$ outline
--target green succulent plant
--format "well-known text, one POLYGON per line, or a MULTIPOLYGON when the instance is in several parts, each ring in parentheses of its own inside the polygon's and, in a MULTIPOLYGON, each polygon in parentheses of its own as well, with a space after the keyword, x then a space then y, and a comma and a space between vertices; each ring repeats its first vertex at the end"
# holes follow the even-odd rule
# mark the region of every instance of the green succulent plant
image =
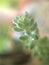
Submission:
POLYGON ((39 65, 41 64, 42 65, 49 65, 49 39, 46 37, 40 38, 39 33, 38 27, 36 22, 34 20, 32 16, 31 16, 26 12, 24 15, 18 16, 14 18, 12 22, 14 22, 12 23, 16 25, 13 27, 13 29, 14 31, 19 32, 23 32, 23 33, 18 39, 22 41, 23 41, 24 45, 24 48, 31 50, 31 56, 34 57, 38 57, 41 62, 39 65))
POLYGON ((24 15, 21 16, 18 16, 14 18, 13 22, 16 25, 13 28, 17 32, 23 32, 24 33, 22 37, 20 37, 21 39, 28 38, 28 35, 30 37, 36 39, 39 37, 38 27, 37 27, 37 23, 36 22, 35 23, 33 17, 29 16, 29 14, 26 12, 24 15), (24 37, 22 38, 22 37, 24 37))

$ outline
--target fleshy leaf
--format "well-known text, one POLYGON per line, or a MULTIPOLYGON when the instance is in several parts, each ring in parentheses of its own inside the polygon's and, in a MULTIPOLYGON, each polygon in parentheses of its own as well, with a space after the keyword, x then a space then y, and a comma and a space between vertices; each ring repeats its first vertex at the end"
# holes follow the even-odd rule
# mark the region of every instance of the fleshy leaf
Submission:
POLYGON ((20 39, 25 41, 25 40, 29 39, 27 38, 29 37, 24 35, 20 37, 20 39))
POLYGON ((15 30, 13 31, 21 32, 24 30, 20 28, 17 28, 16 25, 13 29, 15 30))

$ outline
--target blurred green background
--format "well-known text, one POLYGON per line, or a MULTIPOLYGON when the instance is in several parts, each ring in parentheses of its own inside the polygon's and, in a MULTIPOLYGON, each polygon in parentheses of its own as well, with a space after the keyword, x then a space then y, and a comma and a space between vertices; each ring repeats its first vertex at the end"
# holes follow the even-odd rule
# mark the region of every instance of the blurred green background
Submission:
POLYGON ((8 40, 8 29, 9 29, 7 24, 1 24, 0 22, 0 53, 4 52, 3 51, 4 45, 4 41, 8 40))
POLYGON ((18 1, 20 0, 0 0, 0 6, 5 7, 14 7, 18 5, 18 1))

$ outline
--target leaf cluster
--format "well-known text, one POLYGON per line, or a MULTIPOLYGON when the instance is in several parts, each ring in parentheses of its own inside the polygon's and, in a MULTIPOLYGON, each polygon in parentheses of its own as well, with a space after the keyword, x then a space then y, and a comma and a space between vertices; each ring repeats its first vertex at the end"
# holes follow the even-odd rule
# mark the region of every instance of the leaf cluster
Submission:
POLYGON ((16 31, 16 32, 23 32, 23 34, 19 37, 19 40, 23 41, 24 44, 24 48, 27 48, 27 49, 31 50, 31 55, 32 57, 37 57, 44 62, 43 63, 45 63, 45 64, 47 63, 48 64, 49 63, 49 39, 47 37, 40 38, 40 36, 39 36, 39 30, 38 29, 37 23, 34 21, 33 17, 31 16, 27 12, 23 15, 15 17, 13 21, 13 24, 15 24, 15 26, 13 27, 14 31, 16 31), (48 62, 47 62, 48 61, 48 62), (46 62, 46 63, 45 62, 46 62))

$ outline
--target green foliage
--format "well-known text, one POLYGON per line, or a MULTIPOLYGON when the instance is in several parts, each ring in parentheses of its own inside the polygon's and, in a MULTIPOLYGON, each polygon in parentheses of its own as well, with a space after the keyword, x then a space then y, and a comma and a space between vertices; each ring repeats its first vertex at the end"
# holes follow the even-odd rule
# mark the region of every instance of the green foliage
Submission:
MULTIPOLYGON (((15 17, 13 21, 13 23, 16 25, 12 28, 17 32, 24 32, 24 35, 23 33, 22 37, 26 36, 25 39, 26 37, 29 38, 27 37, 31 38, 29 37, 36 39, 39 37, 39 32, 38 31, 37 24, 38 23, 34 22, 34 20, 32 16, 28 16, 30 15, 26 12, 24 15, 15 17)), ((20 39, 22 39, 21 36, 20 39)))
POLYGON ((31 47, 33 53, 32 54, 32 55, 36 55, 37 56, 41 58, 39 59, 45 59, 42 57, 45 57, 49 52, 49 40, 45 37, 43 38, 39 38, 41 39, 35 40, 36 41, 32 42, 31 47))
POLYGON ((19 40, 23 41, 24 45, 24 48, 28 48, 26 49, 31 50, 31 56, 34 57, 38 57, 41 62, 40 64, 43 65, 49 65, 49 39, 46 37, 41 38, 39 37, 39 33, 38 29, 37 24, 34 20, 32 16, 31 16, 26 12, 24 15, 15 17, 13 21, 13 23, 16 25, 13 27, 14 31, 19 32, 23 32, 25 34, 22 34, 19 38, 19 40))

